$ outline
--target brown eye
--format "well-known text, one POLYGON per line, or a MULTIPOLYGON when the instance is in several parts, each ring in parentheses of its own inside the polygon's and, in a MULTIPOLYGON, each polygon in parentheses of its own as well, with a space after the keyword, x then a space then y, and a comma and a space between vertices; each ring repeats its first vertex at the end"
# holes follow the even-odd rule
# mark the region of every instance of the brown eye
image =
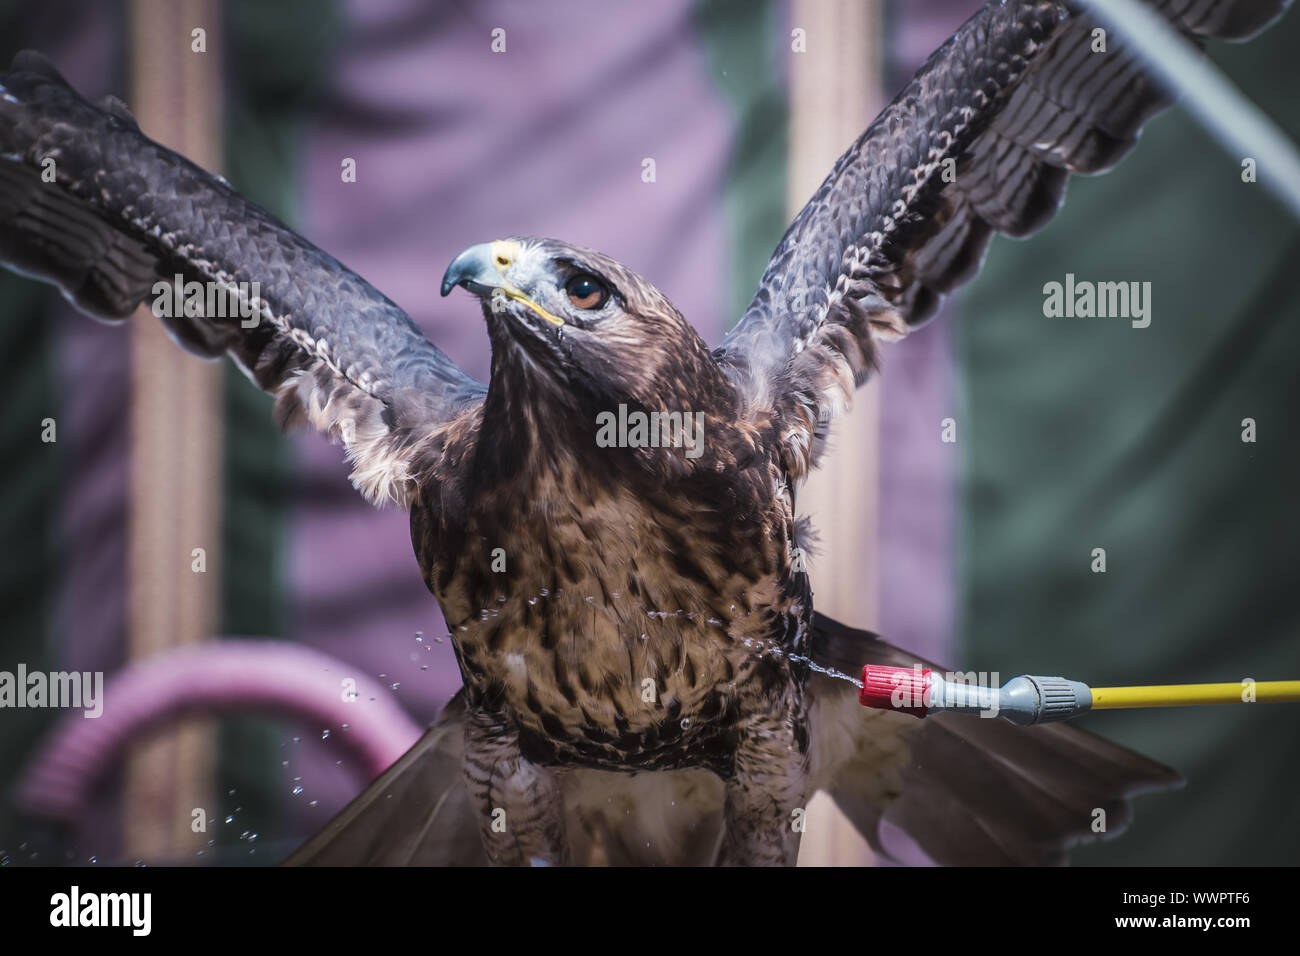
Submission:
POLYGON ((579 309, 588 310, 598 309, 604 306, 609 296, 609 291, 601 280, 588 273, 580 273, 568 279, 564 288, 570 302, 579 309))

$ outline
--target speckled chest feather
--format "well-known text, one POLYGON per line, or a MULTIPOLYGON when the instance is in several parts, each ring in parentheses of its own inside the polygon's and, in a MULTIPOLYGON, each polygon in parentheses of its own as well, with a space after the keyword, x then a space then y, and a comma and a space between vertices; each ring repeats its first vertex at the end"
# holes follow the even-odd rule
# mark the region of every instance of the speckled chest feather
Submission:
MULTIPOLYGON (((623 769, 663 769, 702 765, 727 776, 742 715, 779 697, 799 698, 806 674, 787 654, 801 651, 811 608, 805 575, 790 568, 792 519, 784 503, 760 493, 769 484, 759 473, 731 486, 687 477, 685 486, 637 487, 606 475, 602 481, 576 472, 577 461, 530 477, 526 494, 516 478, 469 488, 454 510, 413 509, 413 534, 428 583, 446 616, 471 704, 500 714, 519 728, 524 755, 540 763, 623 769)), ((801 710, 800 700, 790 699, 783 706, 801 710)))

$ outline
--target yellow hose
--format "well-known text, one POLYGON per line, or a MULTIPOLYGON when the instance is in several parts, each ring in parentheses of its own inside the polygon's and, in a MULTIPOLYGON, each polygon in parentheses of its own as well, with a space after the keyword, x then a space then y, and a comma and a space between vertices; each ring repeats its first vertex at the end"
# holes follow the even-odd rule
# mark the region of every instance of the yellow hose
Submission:
POLYGON ((1259 702, 1300 702, 1300 680, 1294 681, 1250 682, 1118 687, 1091 688, 1092 710, 1144 707, 1161 707, 1259 702))

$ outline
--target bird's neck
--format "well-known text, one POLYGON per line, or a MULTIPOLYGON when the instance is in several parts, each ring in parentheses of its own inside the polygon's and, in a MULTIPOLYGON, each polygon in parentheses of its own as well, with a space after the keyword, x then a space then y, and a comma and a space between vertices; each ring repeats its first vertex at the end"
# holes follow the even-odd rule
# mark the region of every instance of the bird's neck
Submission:
POLYGON ((570 459, 583 438, 578 397, 546 370, 520 345, 512 341, 494 342, 489 389, 484 405, 479 444, 479 462, 486 470, 505 476, 536 472, 540 470, 557 472, 565 459, 570 459))
POLYGON ((710 361, 683 367, 680 377, 701 393, 694 399, 643 401, 593 392, 590 382, 565 382, 546 368, 520 344, 503 336, 493 343, 492 370, 479 436, 478 459, 480 480, 494 486, 497 479, 523 478, 540 488, 550 479, 599 487, 623 485, 642 490, 686 479, 698 472, 718 473, 720 464, 736 465, 749 459, 748 442, 737 424, 729 385, 710 361))

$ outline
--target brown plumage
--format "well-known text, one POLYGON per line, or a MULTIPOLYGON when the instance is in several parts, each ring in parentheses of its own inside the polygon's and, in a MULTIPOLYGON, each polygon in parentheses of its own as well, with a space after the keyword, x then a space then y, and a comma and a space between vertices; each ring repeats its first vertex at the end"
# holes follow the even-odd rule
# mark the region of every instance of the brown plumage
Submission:
POLYGON ((551 240, 518 239, 469 250, 449 271, 447 285, 466 284, 481 293, 493 348, 492 384, 482 406, 444 447, 452 467, 434 470, 411 504, 413 537, 426 580, 448 619, 465 683, 467 772, 489 855, 495 861, 568 860, 566 850, 530 839, 536 832, 562 833, 559 767, 641 770, 707 768, 725 779, 734 826, 725 849, 739 862, 779 862, 794 852, 795 840, 778 838, 757 857, 747 830, 762 827, 782 838, 785 818, 804 801, 807 753, 805 673, 781 652, 806 653, 806 624, 812 612, 806 575, 793 570, 794 518, 791 496, 773 492, 783 482, 774 429, 740 419, 734 389, 692 328, 652 286, 605 256, 551 240), (597 447, 597 421, 619 407, 691 416, 701 437, 695 447, 597 447), (580 309, 566 299, 565 286, 583 276, 598 277, 607 297, 600 309, 580 309), (495 808, 528 815, 527 839, 498 839, 491 826, 495 808), (528 298, 494 309, 491 293, 507 286, 528 298), (771 802, 777 784, 788 787, 779 804, 771 802), (736 772, 741 760, 752 762, 753 775, 736 772), (531 816, 553 804, 554 816, 531 816), (564 324, 541 317, 529 302, 564 324))
MULTIPOLYGON (((809 659, 850 672, 867 662, 910 664, 915 659, 872 636, 815 616, 799 545, 793 489, 815 464, 828 426, 875 364, 878 343, 905 334, 974 271, 993 230, 1023 236, 1052 217, 1069 173, 1102 171, 1130 148, 1144 119, 1165 102, 1115 41, 1101 58, 1087 54, 1092 24, 1066 3, 990 3, 955 34, 843 157, 784 237, 744 318, 713 353, 652 284, 605 256, 555 240, 523 238, 471 247, 448 268, 443 294, 460 285, 482 298, 493 352, 490 385, 476 384, 424 338, 399 309, 353 273, 201 170, 143 136, 121 103, 87 104, 39 56, 23 54, 0 80, 0 261, 58 285, 82 308, 107 319, 122 318, 172 274, 229 288, 261 282, 255 326, 200 314, 165 320, 182 345, 207 356, 228 353, 276 400, 281 423, 308 422, 343 443, 362 493, 407 507, 419 565, 450 626, 465 687, 421 741, 291 859, 297 863, 793 863, 799 840, 794 822, 816 789, 827 790, 873 843, 881 820, 899 826, 939 863, 1058 863, 1100 806, 1122 824, 1129 794, 1178 780, 1167 768, 1069 727, 1028 728, 952 715, 929 720, 859 709, 850 684, 810 672, 809 659), (59 155, 57 183, 40 181, 41 158, 59 155)), ((1264 26, 1286 5, 1278 0, 1157 2, 1187 35, 1242 37, 1264 26)))

